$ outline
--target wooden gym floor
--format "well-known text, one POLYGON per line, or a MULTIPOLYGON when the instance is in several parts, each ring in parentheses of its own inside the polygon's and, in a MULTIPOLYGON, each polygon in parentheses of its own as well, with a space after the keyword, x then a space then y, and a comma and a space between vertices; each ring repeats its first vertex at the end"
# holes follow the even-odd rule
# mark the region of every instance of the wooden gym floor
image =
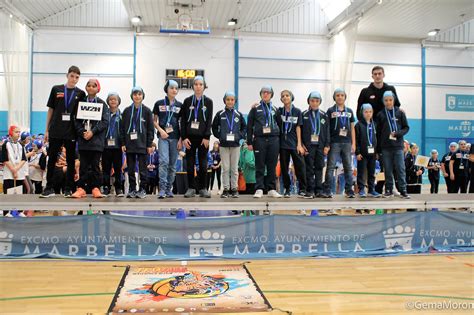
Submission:
MULTIPOLYGON (((255 260, 246 265, 273 307, 291 311, 295 314, 454 314, 462 313, 474 314, 474 254, 432 254, 430 255, 408 255, 392 257, 337 259, 255 260), (422 308, 425 302, 446 302, 446 310, 412 310, 415 304, 422 308), (472 308, 458 310, 466 305, 472 308), (452 308, 457 305, 458 311, 452 308)), ((124 270, 113 265, 175 265, 181 262, 107 262, 64 260, 48 260, 0 260, 0 314, 105 314, 109 306, 124 270)), ((221 264, 222 260, 210 262, 189 262, 189 264, 221 264)), ((276 310, 270 314, 284 314, 276 310)))

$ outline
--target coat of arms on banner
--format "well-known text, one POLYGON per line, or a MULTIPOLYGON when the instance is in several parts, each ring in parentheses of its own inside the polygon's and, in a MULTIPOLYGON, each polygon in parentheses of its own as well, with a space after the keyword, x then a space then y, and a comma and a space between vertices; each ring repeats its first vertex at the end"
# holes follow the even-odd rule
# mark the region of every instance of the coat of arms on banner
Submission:
POLYGON ((272 309, 269 303, 254 281, 245 265, 206 265, 184 266, 169 266, 127 267, 109 310, 109 314, 159 313, 168 312, 172 313, 195 312, 222 312, 226 313, 245 312, 265 312, 272 309))

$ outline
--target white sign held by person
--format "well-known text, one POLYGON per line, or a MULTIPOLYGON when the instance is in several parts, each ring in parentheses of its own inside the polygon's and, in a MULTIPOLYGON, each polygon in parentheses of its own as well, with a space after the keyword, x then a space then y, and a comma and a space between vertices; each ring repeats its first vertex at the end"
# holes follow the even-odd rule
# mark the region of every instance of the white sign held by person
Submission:
POLYGON ((79 102, 79 104, 76 118, 79 119, 89 120, 100 121, 102 118, 102 114, 103 104, 99 103, 79 102))
POLYGON ((429 160, 430 158, 426 156, 418 155, 416 156, 415 165, 418 166, 426 168, 428 166, 429 160))

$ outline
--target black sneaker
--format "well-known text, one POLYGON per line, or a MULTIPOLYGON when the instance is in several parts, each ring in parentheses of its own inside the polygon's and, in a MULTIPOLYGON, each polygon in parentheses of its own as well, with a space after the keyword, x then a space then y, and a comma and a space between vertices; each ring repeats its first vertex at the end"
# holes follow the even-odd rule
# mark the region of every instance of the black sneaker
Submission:
POLYGON ((55 195, 55 191, 51 188, 46 187, 44 191, 41 193, 39 197, 41 198, 45 198, 54 197, 55 195))
POLYGON ((313 193, 308 192, 307 191, 303 197, 305 199, 313 199, 314 197, 313 193))
POLYGON ((411 196, 408 195, 406 191, 400 193, 400 197, 403 199, 411 199, 411 196))
POLYGON ((221 195, 220 197, 223 198, 228 198, 229 196, 229 190, 225 189, 224 190, 221 195))
POLYGON ((108 196, 110 193, 110 188, 108 187, 104 187, 102 191, 102 193, 104 196, 108 196))
POLYGON ((391 191, 386 191, 383 196, 385 198, 390 198, 394 196, 393 192, 391 191))
POLYGON ((124 197, 124 195, 123 190, 119 188, 120 189, 116 189, 116 196, 119 197, 124 197))
POLYGON ((142 199, 146 198, 146 194, 147 195, 145 190, 143 188, 141 189, 136 193, 135 197, 141 199, 142 199))
POLYGON ((71 198, 72 196, 72 191, 70 190, 65 190, 64 193, 64 197, 67 198, 71 198))
POLYGON ((285 198, 290 198, 291 196, 289 189, 285 189, 283 196, 285 198))
POLYGON ((345 196, 347 198, 355 198, 354 190, 353 192, 352 190, 347 192, 346 191, 345 196))
POLYGON ((232 198, 239 198, 239 194, 237 190, 238 189, 232 189, 230 193, 232 198))
POLYGON ((132 190, 127 194, 126 198, 134 198, 136 197, 137 191, 133 190, 132 190))

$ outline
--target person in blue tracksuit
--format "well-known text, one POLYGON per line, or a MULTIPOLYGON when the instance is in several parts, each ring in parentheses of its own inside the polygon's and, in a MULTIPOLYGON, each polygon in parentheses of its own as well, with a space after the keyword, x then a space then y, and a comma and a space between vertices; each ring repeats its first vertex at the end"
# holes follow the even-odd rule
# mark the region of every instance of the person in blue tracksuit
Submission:
POLYGON ((165 98, 156 102, 153 109, 154 117, 154 125, 157 130, 160 166, 159 164, 159 192, 158 199, 169 198, 173 198, 173 185, 176 173, 176 161, 178 156, 178 152, 182 146, 180 137, 179 120, 180 119, 182 103, 175 99, 178 93, 178 83, 173 80, 168 80, 164 86, 165 98))
POLYGON ((278 160, 278 156, 280 148, 280 127, 282 124, 282 119, 279 111, 272 103, 271 99, 274 95, 273 87, 266 85, 261 88, 260 93, 261 100, 258 105, 251 109, 248 116, 247 135, 248 150, 254 151, 256 168, 256 191, 254 195, 255 198, 262 198, 265 189, 268 193, 268 196, 278 198, 282 197, 276 190, 276 167, 278 160))

